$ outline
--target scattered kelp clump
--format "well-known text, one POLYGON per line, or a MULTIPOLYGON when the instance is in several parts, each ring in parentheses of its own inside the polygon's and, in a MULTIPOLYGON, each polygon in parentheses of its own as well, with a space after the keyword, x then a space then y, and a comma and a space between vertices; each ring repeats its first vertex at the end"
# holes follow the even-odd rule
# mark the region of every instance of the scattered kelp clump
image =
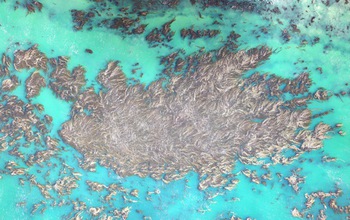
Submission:
MULTIPOLYGON (((12 1, 13 6, 14 10, 17 10, 19 8, 23 8, 27 10, 27 14, 38 12, 42 11, 43 5, 40 1, 32 0, 19 0, 17 1, 12 1)), ((6 3, 6 0, 2 1, 0 3, 6 3)), ((9 1, 10 3, 12 2, 10 1, 9 1)))
POLYGON ((257 66, 260 61, 267 59, 271 53, 269 49, 263 47, 227 54, 213 63, 210 59, 198 64, 193 74, 171 76, 166 88, 162 87, 163 80, 154 81, 146 90, 142 85, 127 86, 125 76, 116 62, 109 63, 106 69, 99 74, 98 81, 109 91, 97 95, 90 91, 81 95, 76 103, 72 119, 63 124, 60 134, 63 139, 83 154, 85 158, 113 168, 121 176, 138 175, 142 177, 149 176, 167 182, 181 178, 190 171, 194 170, 200 174, 201 180, 199 189, 224 186, 227 182, 226 175, 230 173, 237 159, 246 164, 260 164, 259 159, 270 157, 273 163, 289 163, 306 151, 320 148, 326 132, 330 130, 330 126, 320 123, 313 131, 308 129, 311 119, 311 111, 301 107, 288 107, 288 103, 280 98, 282 93, 298 90, 307 88, 310 82, 307 75, 301 75, 297 83, 291 80, 282 92, 274 94, 278 99, 271 99, 269 93, 276 83, 271 80, 264 79, 255 84, 248 83, 250 79, 241 79, 241 73, 257 66), (289 149, 295 152, 295 156, 288 158, 284 157, 282 151, 289 149), (89 107, 90 114, 83 111, 84 106, 89 107))
POLYGON ((67 67, 68 57, 60 56, 57 58, 52 58, 48 59, 45 54, 44 54, 38 50, 37 45, 34 46, 26 50, 19 50, 15 52, 14 57, 14 67, 18 72, 22 69, 36 69, 37 71, 33 72, 31 76, 26 80, 26 88, 27 98, 31 98, 38 95, 41 88, 46 86, 48 84, 57 96, 64 100, 69 101, 75 100, 80 92, 81 88, 85 85, 86 81, 85 76, 85 69, 81 66, 75 67, 71 72, 67 67), (41 76, 38 70, 43 70, 46 74, 48 71, 48 63, 53 69, 50 75, 49 81, 50 82, 46 83, 45 78, 41 76))
MULTIPOLYGON (((40 198, 43 200, 28 201, 27 198, 20 198, 17 207, 23 207, 23 212, 28 212, 28 215, 43 214, 49 208, 56 208, 64 206, 72 208, 70 213, 68 213, 69 219, 74 216, 78 218, 83 213, 88 215, 97 216, 105 214, 112 201, 118 197, 122 200, 127 200, 128 197, 136 195, 134 191, 124 188, 117 182, 111 184, 106 186, 96 182, 87 181, 87 186, 91 187, 92 191, 100 191, 104 190, 108 193, 104 197, 101 207, 94 207, 82 200, 76 199, 72 197, 73 191, 79 187, 83 182, 79 182, 81 174, 74 168, 68 165, 61 157, 63 152, 58 139, 54 138, 49 135, 51 127, 50 125, 52 120, 50 116, 43 114, 44 109, 42 105, 27 103, 17 97, 4 94, 0 91, 1 96, 0 101, 0 151, 4 157, 4 163, 1 169, 1 178, 5 175, 17 176, 19 186, 15 189, 20 190, 26 187, 30 187, 38 191, 43 196, 36 195, 36 198, 40 198)), ((108 218, 127 218, 131 208, 123 206, 123 207, 114 207, 108 218)), ((28 79, 35 80, 37 72, 34 72, 28 79)), ((126 202, 138 202, 135 200, 125 201, 126 202)))
POLYGON ((0 105, 0 118, 2 123, 0 132, 4 134, 0 139, 2 150, 6 150, 8 146, 13 146, 17 140, 24 138, 26 142, 30 143, 33 142, 41 142, 42 135, 47 133, 47 127, 45 123, 37 116, 35 112, 42 110, 40 105, 25 104, 15 96, 2 95, 1 101, 5 103, 0 105))
POLYGON ((296 217, 301 218, 305 217, 309 219, 314 219, 315 216, 314 216, 310 210, 313 208, 317 199, 323 204, 324 208, 319 210, 319 214, 317 215, 317 219, 327 219, 327 217, 324 211, 328 208, 332 209, 335 213, 342 214, 350 214, 350 205, 346 205, 342 206, 337 204, 337 198, 341 196, 343 194, 342 190, 337 188, 334 192, 330 191, 331 192, 316 191, 318 192, 307 193, 304 195, 306 200, 304 204, 304 208, 301 212, 296 208, 294 208, 291 212, 293 217, 296 217))
POLYGON ((213 7, 218 7, 228 9, 232 9, 246 11, 252 11, 256 9, 257 3, 253 1, 238 0, 190 0, 191 4, 193 5, 198 4, 202 7, 204 8, 213 7))
POLYGON ((121 33, 134 34, 142 34, 146 25, 141 23, 141 17, 147 16, 147 11, 143 12, 131 10, 132 3, 128 2, 125 7, 119 5, 111 2, 105 1, 97 1, 92 3, 90 8, 83 10, 79 10, 75 9, 71 10, 72 20, 74 24, 74 30, 78 31, 82 30, 86 27, 87 30, 91 30, 96 27, 103 27, 120 31, 121 33))
MULTIPOLYGON (((108 29, 112 29, 122 34, 134 34, 139 35, 146 32, 146 39, 152 47, 159 46, 158 44, 163 44, 171 41, 175 33, 174 31, 170 31, 170 25, 175 19, 165 23, 160 27, 156 27, 150 30, 145 29, 149 24, 148 17, 152 17, 153 14, 161 10, 166 10, 170 8, 191 7, 198 12, 199 17, 203 19, 201 12, 203 9, 211 7, 219 7, 225 10, 232 10, 233 9, 237 10, 252 11, 256 5, 246 1, 239 2, 235 1, 152 1, 138 1, 117 2, 100 0, 102 1, 91 1, 90 7, 83 10, 81 9, 74 9, 70 11, 74 25, 74 30, 79 31, 84 29, 89 30, 93 30, 94 28, 103 27, 108 29)), ((202 30, 194 30, 191 28, 181 30, 181 35, 184 39, 187 35, 192 40, 202 37, 212 38, 220 34, 220 30, 212 30, 208 29, 202 30)), ((195 23, 190 24, 195 26, 195 23)))
POLYGON ((4 53, 3 52, 1 62, 2 60, 2 65, 0 65, 0 84, 2 91, 8 92, 13 90, 16 89, 19 84, 19 81, 17 76, 10 73, 10 66, 12 63, 12 61, 10 57, 4 53))

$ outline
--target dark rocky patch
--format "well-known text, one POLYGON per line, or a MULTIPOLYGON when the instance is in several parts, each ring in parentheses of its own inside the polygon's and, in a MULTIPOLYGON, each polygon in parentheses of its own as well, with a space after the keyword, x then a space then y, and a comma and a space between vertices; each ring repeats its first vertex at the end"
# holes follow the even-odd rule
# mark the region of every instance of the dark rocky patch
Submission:
POLYGON ((172 20, 163 24, 161 29, 155 28, 146 36, 146 39, 152 47, 159 45, 159 43, 166 42, 170 42, 172 39, 175 33, 174 31, 171 31, 171 27, 170 26, 175 20, 176 19, 172 19, 172 20))
POLYGON ((93 51, 90 49, 85 49, 85 52, 91 54, 93 54, 93 51))
POLYGON ((227 36, 228 42, 233 42, 233 41, 237 42, 237 39, 241 37, 242 36, 234 31, 231 31, 228 37, 227 36))
POLYGON ((182 29, 181 32, 181 37, 184 38, 189 37, 191 39, 195 39, 203 37, 207 37, 211 38, 217 36, 222 31, 218 30, 212 30, 208 29, 204 30, 195 30, 192 28, 188 29, 182 29))
POLYGON ((71 15, 75 24, 74 29, 77 30, 81 30, 84 26, 91 18, 95 17, 95 14, 92 12, 91 11, 87 13, 85 11, 81 10, 71 10, 71 15))
POLYGON ((127 17, 120 17, 122 18, 117 18, 113 19, 111 24, 110 27, 112 29, 116 29, 123 28, 124 30, 128 30, 134 23, 138 21, 137 19, 135 20, 131 19, 127 17))
POLYGON ((132 30, 132 33, 135 34, 140 34, 144 33, 145 29, 147 26, 146 24, 142 24, 132 30))

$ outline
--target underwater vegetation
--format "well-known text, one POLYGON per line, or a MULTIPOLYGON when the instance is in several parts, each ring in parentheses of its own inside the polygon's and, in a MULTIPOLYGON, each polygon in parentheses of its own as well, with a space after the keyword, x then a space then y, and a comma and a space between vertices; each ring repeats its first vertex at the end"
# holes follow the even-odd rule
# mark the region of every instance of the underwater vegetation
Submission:
POLYGON ((348 173, 349 161, 347 160, 349 139, 346 133, 349 126, 348 113, 350 79, 346 73, 349 67, 347 42, 350 18, 344 14, 350 7, 347 1, 229 1, 202 0, 174 1, 124 1, 102 0, 62 3, 54 1, 26 1, 0 1, 0 16, 1 56, 0 71, 0 208, 4 219, 288 219, 348 219, 350 212, 348 173))

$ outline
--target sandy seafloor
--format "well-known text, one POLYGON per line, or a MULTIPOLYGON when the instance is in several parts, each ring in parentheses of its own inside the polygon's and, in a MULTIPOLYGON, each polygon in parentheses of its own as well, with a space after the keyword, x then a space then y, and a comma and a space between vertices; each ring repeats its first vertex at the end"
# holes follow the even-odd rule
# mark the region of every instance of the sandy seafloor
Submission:
MULTIPOLYGON (((336 200, 343 205, 350 205, 350 95, 340 96, 333 95, 327 102, 312 101, 307 106, 314 114, 333 109, 332 113, 313 120, 312 125, 322 121, 331 125, 343 123, 342 130, 349 135, 341 136, 335 131, 329 133, 330 138, 324 141, 324 148, 300 156, 307 159, 303 164, 298 160, 287 166, 278 165, 271 167, 273 179, 266 186, 253 183, 242 174, 237 175, 240 182, 233 191, 210 189, 205 192, 197 190, 198 178, 197 173, 190 173, 183 179, 168 184, 148 178, 140 178, 135 176, 120 178, 109 169, 98 166, 96 172, 89 172, 80 168, 76 158, 81 156, 75 149, 62 143, 64 150, 60 151, 59 158, 51 158, 57 166, 48 179, 53 182, 60 177, 59 171, 64 163, 82 174, 78 189, 73 190, 71 195, 60 198, 54 197, 57 201, 79 199, 87 203, 88 207, 104 206, 100 193, 89 191, 85 181, 90 180, 97 181, 106 185, 116 182, 128 189, 138 188, 141 194, 135 203, 125 203, 120 196, 101 213, 107 213, 115 208, 132 207, 128 219, 142 219, 145 215, 155 219, 228 219, 234 216, 257 219, 292 219, 291 210, 295 207, 302 209, 305 198, 303 194, 318 191, 333 191, 338 187, 343 190, 343 195, 336 200), (300 184, 301 190, 297 193, 282 179, 277 178, 276 172, 288 176, 292 170, 298 168, 302 168, 299 174, 306 177, 305 183, 300 184), (323 163, 320 158, 325 155, 338 158, 335 162, 323 163), (161 194, 151 194, 152 201, 146 201, 147 191, 153 191, 160 188, 161 194), (142 213, 135 212, 142 209, 142 213), (210 195, 216 198, 209 199, 210 195)), ((245 74, 248 75, 256 71, 292 78, 305 71, 309 72, 313 82, 310 92, 321 87, 337 95, 340 91, 350 92, 350 86, 345 85, 350 82, 350 46, 349 42, 350 6, 342 1, 327 6, 319 1, 300 0, 296 8, 304 15, 303 19, 296 17, 294 12, 286 11, 281 14, 246 12, 238 10, 225 10, 215 7, 204 10, 187 2, 178 7, 154 12, 146 18, 148 25, 146 32, 154 27, 159 26, 175 17, 175 22, 171 25, 172 30, 179 30, 184 27, 208 28, 219 28, 223 37, 233 30, 241 35, 237 43, 240 49, 246 49, 265 44, 274 51, 269 60, 245 74), (290 42, 285 42, 281 36, 281 30, 288 26, 290 19, 294 20, 301 32, 292 34, 290 42), (222 13, 221 25, 217 27, 211 23, 222 13), (268 26, 269 34, 256 33, 262 26, 268 26), (325 31, 327 24, 335 27, 333 31, 325 31), (319 36, 320 42, 313 45, 311 40, 319 36), (316 21, 311 25, 307 25, 314 15, 316 21), (309 43, 305 45, 300 44, 305 38, 309 43), (323 73, 318 72, 317 67, 322 67, 323 73), (197 15, 200 10, 202 18, 197 15)), ((124 72, 131 78, 131 65, 139 62, 144 74, 140 81, 146 84, 157 79, 157 75, 161 70, 158 57, 181 48, 189 54, 203 47, 207 50, 218 49, 221 45, 220 40, 214 39, 183 40, 177 34, 170 44, 175 48, 158 47, 150 48, 142 35, 123 36, 115 31, 104 28, 95 28, 91 30, 74 31, 69 9, 86 9, 93 3, 86 0, 79 1, 75 0, 68 1, 46 0, 41 12, 27 14, 27 9, 20 7, 13 11, 13 1, 0 2, 0 53, 5 52, 10 55, 17 49, 25 49, 34 44, 38 44, 39 49, 50 57, 62 55, 70 57, 69 68, 82 64, 87 71, 88 86, 92 85, 99 89, 95 79, 99 71, 104 68, 108 60, 119 60, 124 72), (93 49, 93 54, 85 53, 86 48, 93 49)), ((47 200, 46 211, 31 213, 33 205, 44 200, 38 189, 27 182, 23 185, 19 184, 19 176, 12 176, 2 172, 0 182, 0 219, 69 219, 72 206, 53 207, 49 205, 53 200, 47 200), (17 204, 26 201, 24 207, 17 204)), ((69 119, 71 103, 59 100, 49 88, 44 88, 38 97, 33 99, 32 103, 41 103, 45 108, 45 113, 53 117, 52 136, 59 138, 57 133, 61 124, 69 119)), ((30 74, 24 70, 17 74, 22 84, 11 93, 25 100, 24 81, 30 74)), ((0 153, 0 170, 5 169, 5 164, 11 160, 24 164, 19 159, 8 154, 8 150, 0 153)), ((27 172, 37 176, 37 180, 42 182, 43 174, 50 168, 37 166, 28 168, 27 172)), ((329 208, 324 211, 329 219, 346 219, 346 214, 336 214, 329 208)), ((324 208, 318 200, 309 212, 317 216, 319 210, 324 208)), ((238 162, 232 173, 239 173, 246 166, 238 162)), ((293 2, 271 1, 278 6, 295 4, 293 2)), ((91 215, 83 213, 84 219, 93 219, 91 215)), ((250 169, 262 172, 260 167, 250 167, 250 169)), ((30 152, 32 148, 25 148, 23 152, 30 152)))

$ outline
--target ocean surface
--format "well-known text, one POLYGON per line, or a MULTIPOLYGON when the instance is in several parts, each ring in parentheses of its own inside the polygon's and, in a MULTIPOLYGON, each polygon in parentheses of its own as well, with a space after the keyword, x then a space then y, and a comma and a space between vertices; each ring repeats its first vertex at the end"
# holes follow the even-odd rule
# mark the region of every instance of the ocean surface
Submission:
MULTIPOLYGON (((105 207, 99 216, 93 216, 83 210, 79 216, 84 219, 103 219, 103 215, 109 215, 116 209, 130 207, 129 219, 204 219, 228 219, 235 217, 257 219, 294 219, 291 213, 294 207, 302 211, 306 200, 305 194, 320 191, 329 192, 339 188, 344 192, 336 201, 343 206, 350 205, 350 84, 350 29, 350 3, 332 1, 327 5, 321 1, 270 1, 268 6, 281 8, 281 14, 263 10, 264 2, 252 1, 259 10, 246 11, 239 9, 216 7, 204 8, 198 4, 193 6, 189 1, 180 2, 178 6, 154 10, 142 21, 148 24, 144 33, 139 35, 130 35, 92 23, 93 29, 74 30, 71 13, 71 9, 86 10, 97 3, 86 0, 74 0, 68 1, 48 0, 42 1, 43 9, 30 14, 24 6, 25 0, 15 11, 16 2, 9 1, 0 1, 0 51, 13 58, 14 51, 26 49, 37 43, 38 49, 49 57, 66 56, 70 57, 68 65, 69 70, 81 64, 86 69, 87 87, 92 86, 99 92, 100 86, 96 81, 97 74, 112 60, 118 60, 126 76, 147 85, 161 76, 162 67, 159 58, 182 48, 186 56, 203 48, 207 51, 218 49, 232 30, 241 35, 237 40, 237 50, 244 50, 263 45, 272 49, 273 54, 256 68, 245 73, 242 77, 247 77, 255 72, 271 74, 291 79, 307 71, 313 81, 309 91, 313 93, 320 87, 332 94, 328 101, 311 100, 307 106, 314 115, 331 110, 329 114, 313 119, 310 128, 321 122, 334 126, 338 123, 342 123, 341 131, 348 134, 340 135, 336 129, 328 133, 329 138, 323 141, 324 146, 320 149, 305 153, 289 165, 271 165, 270 169, 272 179, 263 184, 255 184, 240 172, 244 169, 256 170, 261 176, 265 171, 259 166, 248 166, 238 162, 232 171, 241 182, 231 191, 218 188, 210 188, 203 191, 198 190, 199 177, 197 173, 191 171, 182 179, 165 184, 150 177, 142 178, 135 176, 121 178, 109 168, 98 165, 95 172, 86 171, 79 166, 78 158, 83 158, 77 150, 63 142, 58 134, 62 124, 70 118, 70 113, 73 103, 59 99, 48 86, 43 88, 38 96, 30 100, 26 99, 25 80, 30 76, 31 70, 23 70, 15 73, 20 82, 19 86, 11 92, 0 91, 2 95, 6 93, 17 96, 23 101, 44 105, 44 113, 53 117, 50 133, 52 137, 59 139, 60 152, 49 160, 55 167, 48 167, 44 164, 27 167, 22 159, 9 154, 10 147, 0 153, 0 219, 73 219, 77 212, 73 212, 73 207, 69 201, 84 201, 88 207, 105 207), (51 189, 52 199, 45 199, 37 187, 26 181, 20 185, 21 176, 9 174, 5 168, 8 161, 14 161, 26 170, 27 174, 36 176, 36 181, 44 184, 53 184, 62 177, 74 173, 80 173, 77 187, 70 195, 60 196, 51 189), (118 192, 114 199, 108 205, 102 198, 107 195, 107 191, 98 192, 90 191, 86 183, 87 179, 106 185, 116 183, 128 190, 139 189, 139 197, 129 197, 134 202, 123 200, 123 194, 118 192), (174 18, 171 28, 176 33, 171 42, 151 48, 144 37, 155 27, 159 27, 174 18), (191 27, 198 29, 218 29, 221 33, 214 38, 182 39, 179 33, 181 29, 191 27), (306 179, 299 185, 300 191, 296 193, 284 178, 291 175, 297 168, 301 168, 298 174, 306 179), (291 38, 286 42, 281 33, 293 23, 298 25, 299 32, 290 32, 291 38), (132 73, 134 63, 139 63, 143 76, 132 73), (322 162, 322 156, 333 157, 337 160, 330 162, 322 162), (64 201, 67 205, 53 206, 54 200, 58 203, 64 201), (37 211, 33 212, 34 204, 41 204, 37 211), (93 50, 92 54, 85 52, 87 48, 93 50), (319 38, 318 43, 313 43, 315 38, 319 38), (266 33, 262 32, 263 26, 267 29, 266 33), (152 193, 158 189, 161 193, 152 193), (45 175, 50 169, 50 175, 45 175)), ((328 219, 347 219, 348 214, 336 213, 318 200, 314 206, 304 214, 311 213, 316 220, 320 209, 324 209, 328 219)), ((29 147, 19 147, 20 151, 26 156, 39 149, 32 143, 29 147)), ((116 11, 123 5, 129 5, 128 1, 120 1, 119 6, 110 6, 116 11)), ((5 123, 0 121, 0 128, 5 123)))

